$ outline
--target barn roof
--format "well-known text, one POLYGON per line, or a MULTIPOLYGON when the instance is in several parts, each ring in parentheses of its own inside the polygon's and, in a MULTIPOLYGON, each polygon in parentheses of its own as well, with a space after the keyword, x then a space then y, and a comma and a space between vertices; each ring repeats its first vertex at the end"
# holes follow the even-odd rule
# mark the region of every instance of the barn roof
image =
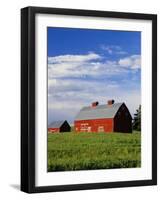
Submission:
POLYGON ((50 125, 49 123, 48 128, 60 128, 66 120, 62 120, 60 121, 53 121, 50 125))
POLYGON ((76 117, 75 120, 80 120, 95 119, 110 118, 114 118, 114 117, 116 114, 118 110, 121 106, 124 103, 115 103, 109 106, 107 104, 103 105, 99 105, 94 108, 90 107, 92 106, 84 107, 82 108, 76 117))

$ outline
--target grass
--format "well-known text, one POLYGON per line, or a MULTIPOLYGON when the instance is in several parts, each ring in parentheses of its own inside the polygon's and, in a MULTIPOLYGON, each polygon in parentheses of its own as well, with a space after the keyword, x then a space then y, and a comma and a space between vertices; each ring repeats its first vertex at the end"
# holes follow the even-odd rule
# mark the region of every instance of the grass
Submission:
POLYGON ((114 133, 109 134, 105 133, 76 133, 70 132, 72 133, 62 133, 48 134, 48 171, 62 171, 79 170, 102 169, 125 168, 141 167, 141 135, 138 131, 132 134, 114 133))

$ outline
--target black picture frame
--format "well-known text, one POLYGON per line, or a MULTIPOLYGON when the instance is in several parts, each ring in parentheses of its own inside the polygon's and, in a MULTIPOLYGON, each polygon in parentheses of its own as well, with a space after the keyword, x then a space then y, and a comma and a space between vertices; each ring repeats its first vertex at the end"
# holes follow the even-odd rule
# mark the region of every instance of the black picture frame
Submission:
POLYGON ((31 7, 21 8, 21 190, 28 193, 47 192, 65 191, 72 190, 98 189, 101 188, 110 188, 125 187, 138 186, 157 185, 157 15, 151 14, 126 13, 120 12, 113 12, 90 10, 61 9, 59 8, 31 7), (35 85, 35 22, 35 14, 57 14, 77 16, 81 16, 102 17, 128 19, 148 20, 152 20, 152 179, 148 180, 129 181, 115 182, 108 182, 85 184, 68 185, 50 186, 46 186, 36 187, 35 184, 35 117, 35 94, 36 90, 35 85))

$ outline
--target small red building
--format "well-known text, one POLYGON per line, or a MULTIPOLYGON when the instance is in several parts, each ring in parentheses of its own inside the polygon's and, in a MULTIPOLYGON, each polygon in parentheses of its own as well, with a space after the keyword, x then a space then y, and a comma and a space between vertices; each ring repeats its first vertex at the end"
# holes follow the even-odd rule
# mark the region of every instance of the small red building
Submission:
POLYGON ((48 132, 50 133, 61 132, 70 132, 71 130, 71 128, 67 121, 66 120, 64 121, 55 121, 50 124, 49 124, 48 128, 48 132))
POLYGON ((74 123, 74 127, 76 132, 116 132, 131 133, 132 131, 132 118, 130 113, 125 103, 114 103, 114 100, 109 100, 106 105, 101 105, 97 102, 92 103, 92 105, 87 107, 83 107, 78 114, 75 119, 74 123))

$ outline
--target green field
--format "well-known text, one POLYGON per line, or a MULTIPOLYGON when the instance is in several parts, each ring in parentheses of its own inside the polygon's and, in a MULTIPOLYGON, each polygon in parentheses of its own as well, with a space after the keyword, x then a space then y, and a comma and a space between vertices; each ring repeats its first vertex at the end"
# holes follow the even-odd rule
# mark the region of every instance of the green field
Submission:
POLYGON ((132 134, 116 133, 109 133, 111 134, 103 133, 60 133, 48 134, 48 171, 61 171, 78 170, 101 169, 125 168, 140 167, 141 165, 141 134, 136 132, 132 134))

